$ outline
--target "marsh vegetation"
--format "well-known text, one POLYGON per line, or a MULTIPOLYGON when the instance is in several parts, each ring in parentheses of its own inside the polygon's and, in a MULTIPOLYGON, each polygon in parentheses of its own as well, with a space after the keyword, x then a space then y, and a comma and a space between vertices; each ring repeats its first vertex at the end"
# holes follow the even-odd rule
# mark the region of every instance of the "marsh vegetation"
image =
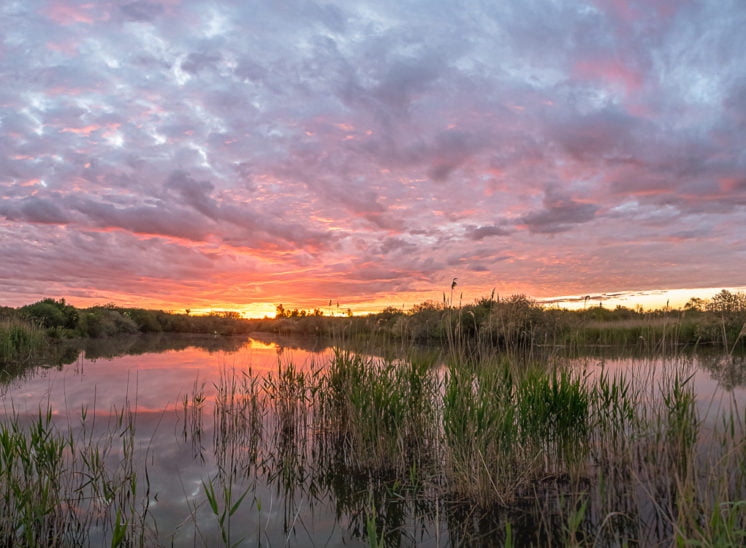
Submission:
POLYGON ((545 307, 522 295, 505 298, 493 295, 466 304, 454 303, 454 296, 444 297, 442 302, 429 301, 405 310, 389 307, 378 313, 361 316, 341 314, 339 309, 289 310, 278 304, 275 318, 245 319, 235 312, 217 312, 202 316, 156 310, 118 307, 110 303, 81 310, 61 300, 46 299, 18 308, 0 307, 0 364, 29 362, 57 341, 85 338, 94 339, 144 333, 198 334, 228 336, 262 332, 286 335, 303 335, 381 344, 453 346, 454 342, 464 347, 502 351, 528 352, 540 347, 558 347, 582 350, 590 346, 615 346, 636 347, 645 351, 657 351, 696 346, 719 346, 729 353, 746 347, 746 294, 723 290, 709 300, 693 298, 681 309, 635 310, 623 307, 608 309, 601 304, 576 310, 545 307))

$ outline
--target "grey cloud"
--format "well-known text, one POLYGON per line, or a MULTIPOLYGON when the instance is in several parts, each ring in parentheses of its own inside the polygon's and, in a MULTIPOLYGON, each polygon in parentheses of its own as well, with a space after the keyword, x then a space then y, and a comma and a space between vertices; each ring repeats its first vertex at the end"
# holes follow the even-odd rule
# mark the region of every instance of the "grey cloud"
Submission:
POLYGON ((196 74, 204 70, 210 69, 215 70, 222 59, 222 57, 219 52, 191 52, 181 64, 181 69, 191 74, 196 74))
POLYGON ((31 223, 50 224, 67 224, 72 219, 65 213, 52 201, 45 198, 29 197, 21 200, 15 207, 0 201, 0 214, 11 220, 17 220, 31 223))
POLYGON ((441 181, 448 178, 451 173, 466 161, 469 157, 480 149, 484 145, 474 138, 472 134, 459 131, 449 131, 439 134, 435 141, 433 165, 429 173, 430 177, 437 181, 441 181))
POLYGON ((175 171, 168 178, 164 186, 165 190, 174 190, 181 202, 217 223, 228 223, 243 230, 240 234, 227 229, 221 232, 223 238, 230 245, 241 247, 260 247, 263 241, 286 249, 295 246, 325 246, 333 237, 328 234, 307 229, 299 224, 285 219, 279 219, 280 215, 274 215, 269 212, 259 212, 250 204, 244 203, 240 205, 226 199, 219 201, 210 195, 216 186, 207 181, 198 181, 184 171, 175 171))
POLYGON ((723 105, 727 114, 723 124, 726 131, 731 130, 729 126, 732 125, 734 129, 738 130, 742 132, 746 129, 746 79, 738 81, 733 85, 729 89, 726 96, 723 101, 723 105))
POLYGON ((608 107, 583 116, 573 111, 572 116, 554 121, 550 121, 549 132, 565 151, 577 160, 595 162, 607 157, 627 156, 634 151, 633 146, 634 140, 631 133, 637 123, 633 118, 614 107, 608 107))
POLYGON ((521 217, 516 224, 526 225, 532 233, 556 233, 570 230, 573 226, 593 220, 599 208, 595 204, 579 202, 561 194, 549 188, 545 193, 543 204, 544 208, 527 214, 521 217))
POLYGON ((687 230, 683 230, 675 232, 670 235, 674 238, 684 240, 691 239, 695 239, 707 237, 711 233, 711 229, 709 228, 699 228, 687 230))
MULTIPOLYGON (((101 82, 104 76, 96 73, 94 68, 69 62, 69 63, 43 67, 31 70, 28 78, 28 82, 41 91, 45 91, 53 89, 63 89, 72 90, 83 89, 91 91, 95 89, 97 84, 101 82)), ((68 104, 65 109, 69 108, 68 104)))
POLYGON ((467 230, 466 235, 471 240, 479 241, 489 237, 500 236, 505 236, 510 234, 510 231, 502 227, 495 225, 487 225, 485 226, 474 227, 467 230))
POLYGON ((414 94, 423 92, 435 82, 439 76, 442 61, 434 56, 427 56, 422 58, 400 59, 391 64, 378 85, 373 90, 373 95, 380 101, 389 107, 400 111, 406 109, 414 94))
POLYGON ((123 13, 128 20, 141 22, 146 21, 151 21, 160 16, 164 12, 163 7, 160 3, 144 0, 139 0, 119 6, 120 11, 123 13))
POLYGON ((235 74, 242 80, 261 81, 265 79, 269 72, 263 65, 253 59, 244 57, 238 64, 235 69, 235 74))
POLYGON ((28 198, 22 201, 21 210, 24 216, 24 220, 31 222, 54 224, 64 224, 70 221, 69 216, 65 213, 53 202, 49 200, 38 198, 28 198))
POLYGON ((435 52, 426 52, 419 55, 407 57, 395 54, 396 50, 388 43, 378 43, 373 47, 382 51, 377 53, 370 49, 364 54, 354 72, 347 75, 346 79, 339 84, 338 96, 352 108, 361 109, 371 114, 381 123, 388 127, 401 125, 409 114, 412 100, 431 91, 442 74, 446 60, 435 52), (380 56, 388 57, 383 61, 380 56))
POLYGON ((342 33, 346 31, 347 25, 347 17, 343 10, 333 4, 322 4, 315 2, 301 2, 301 13, 306 16, 317 20, 333 32, 342 33))
MULTIPOLYGON (((0 119, 0 126, 4 134, 14 133, 25 134, 31 133, 35 129, 37 124, 29 114, 20 112, 14 109, 9 109, 5 111, 0 119)), ((7 137, 2 139, 7 140, 7 137)))
POLYGON ((133 67, 149 71, 165 71, 170 69, 174 65, 166 59, 161 59, 148 52, 139 52, 132 55, 129 60, 133 67))
POLYGON ((215 188, 212 183, 205 181, 196 181, 188 174, 182 171, 176 171, 170 175, 165 185, 168 188, 176 190, 185 203, 212 220, 217 220, 219 216, 218 208, 215 203, 210 194, 215 188))
POLYGON ((209 235, 204 224, 195 223, 188 211, 163 204, 156 206, 144 206, 138 205, 127 207, 119 207, 85 198, 69 198, 65 200, 69 207, 81 213, 95 226, 101 228, 117 227, 136 233, 171 236, 196 241, 202 241, 209 235))
POLYGON ((417 246, 403 239, 395 237, 386 237, 378 250, 378 254, 382 255, 386 255, 390 253, 395 253, 412 252, 416 250, 417 246))

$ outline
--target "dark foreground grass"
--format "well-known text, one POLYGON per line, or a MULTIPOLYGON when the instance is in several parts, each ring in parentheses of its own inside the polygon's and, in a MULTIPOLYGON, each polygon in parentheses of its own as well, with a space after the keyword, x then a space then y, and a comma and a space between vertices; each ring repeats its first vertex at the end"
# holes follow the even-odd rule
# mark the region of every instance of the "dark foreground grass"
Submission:
MULTIPOLYGON (((263 379, 249 370, 226 369, 209 399, 199 384, 183 401, 183 438, 192 444, 195 460, 212 451, 216 468, 205 472, 198 501, 191 504, 190 522, 196 544, 256 544, 266 540, 261 529, 250 537, 237 525, 265 510, 255 492, 258 480, 273 485, 283 502, 282 521, 290 542, 303 501, 332 501, 341 524, 372 545, 429 544, 478 545, 647 545, 734 546, 746 543, 746 451, 743 415, 730 411, 715 428, 703 428, 689 379, 675 372, 653 386, 646 377, 612 375, 604 371, 594 377, 550 364, 528 366, 497 356, 466 360, 453 355, 446 364, 430 356, 391 361, 377 360, 339 351, 325 366, 302 371, 289 363, 263 379), (205 439, 204 416, 212 416, 212 446, 205 439), (210 520, 221 533, 214 540, 203 535, 210 520)), ((134 421, 131 413, 119 412, 104 435, 93 437, 83 411, 81 428, 61 432, 44 413, 31 425, 10 417, 0 427, 1 545, 152 545, 169 537, 152 518, 146 464, 133 457, 134 421)))
POLYGON ((147 469, 136 469, 134 457, 134 417, 130 412, 122 411, 113 416, 105 433, 95 436, 86 410, 82 409, 79 428, 61 431, 53 423, 51 409, 46 409, 30 424, 13 415, 0 426, 0 490, 3 496, 0 500, 0 546, 77 546, 81 545, 144 546, 154 542, 151 528, 147 526, 149 500, 147 469))

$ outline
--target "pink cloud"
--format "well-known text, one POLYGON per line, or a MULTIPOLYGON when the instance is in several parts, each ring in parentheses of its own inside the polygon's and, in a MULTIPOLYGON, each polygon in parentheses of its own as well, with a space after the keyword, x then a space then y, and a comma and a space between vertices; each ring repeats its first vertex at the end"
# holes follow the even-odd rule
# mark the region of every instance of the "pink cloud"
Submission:
POLYGON ((65 133, 82 134, 80 135, 90 136, 91 133, 101 129, 101 126, 97 125, 90 125, 82 128, 69 128, 67 127, 60 130, 60 132, 65 133))
POLYGON ((44 12, 50 19, 59 24, 64 25, 69 25, 77 23, 83 23, 91 25, 95 23, 96 19, 91 12, 96 6, 95 4, 90 4, 74 5, 63 0, 53 0, 48 6, 44 12))
POLYGON ((729 177, 723 177, 718 180, 719 185, 721 190, 728 193, 733 192, 737 190, 746 190, 746 177, 740 176, 731 176, 729 177))
POLYGON ((46 47, 48 50, 62 53, 68 56, 75 56, 78 52, 78 46, 81 42, 77 39, 70 39, 65 41, 55 42, 47 42, 46 47))
POLYGON ((575 76, 582 79, 602 82, 610 87, 624 90, 626 95, 630 95, 640 90, 644 83, 644 78, 643 74, 626 64, 621 59, 590 59, 576 62, 573 69, 575 76))
POLYGON ((242 298, 297 305, 329 297, 358 302, 384 299, 397 304, 436 298, 456 275, 465 291, 529 292, 537 296, 659 284, 726 283, 738 274, 743 251, 739 230, 744 204, 742 137, 746 98, 736 32, 741 9, 728 13, 713 4, 634 0, 598 2, 599 10, 576 3, 477 3, 467 12, 432 6, 414 9, 409 3, 370 3, 369 10, 397 24, 383 32, 353 3, 300 2, 296 14, 276 3, 215 3, 144 0, 46 0, 26 9, 24 25, 7 25, 6 63, 14 78, 0 84, 4 138, 0 140, 0 256, 5 285, 21 270, 39 277, 38 292, 71 290, 134 299, 133 295, 185 303, 194 298, 206 304, 242 298), (713 238, 704 251, 687 231, 713 238), (718 218, 731 223, 728 229, 712 228, 718 218), (713 265, 707 253, 729 258, 713 265), (704 37, 684 56, 693 36, 704 37))
POLYGON ((648 18, 649 20, 651 11, 655 13, 658 18, 667 19, 673 16, 680 7, 688 2, 688 0, 645 0, 641 2, 633 0, 595 0, 594 3, 601 8, 609 10, 616 17, 627 23, 631 23, 648 18))

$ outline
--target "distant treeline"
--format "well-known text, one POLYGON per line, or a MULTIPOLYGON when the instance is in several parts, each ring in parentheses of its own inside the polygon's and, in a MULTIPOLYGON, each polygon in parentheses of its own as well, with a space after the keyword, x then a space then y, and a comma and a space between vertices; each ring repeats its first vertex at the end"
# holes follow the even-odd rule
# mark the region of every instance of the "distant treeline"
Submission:
POLYGON ((99 338, 122 334, 147 333, 192 333, 222 335, 246 334, 258 331, 294 335, 337 336, 347 338, 375 337, 410 343, 477 344, 498 348, 519 350, 540 346, 635 345, 650 348, 662 345, 718 344, 730 351, 743 344, 746 337, 746 294, 724 290, 710 299, 691 298, 683 308, 647 310, 622 307, 606 308, 601 305, 575 310, 544 307, 522 294, 503 298, 493 295, 465 305, 454 305, 446 299, 441 302, 425 302, 407 311, 388 306, 381 312, 364 316, 325 315, 323 310, 288 309, 278 304, 275 318, 245 319, 235 312, 223 312, 201 315, 119 307, 110 304, 83 309, 67 304, 64 299, 45 299, 20 308, 0 307, 0 361, 32 352, 33 348, 51 340, 84 337, 99 338))
POLYGON ((31 322, 35 325, 44 329, 49 336, 59 338, 86 337, 100 338, 120 334, 148 333, 153 332, 202 333, 226 335, 250 332, 249 321, 240 317, 237 312, 221 312, 202 316, 136 308, 126 308, 108 304, 81 309, 66 303, 65 299, 57 300, 48 298, 16 309, 0 306, 0 321, 12 319, 31 322))
POLYGON ((0 307, 0 363, 19 363, 28 362, 42 354, 53 341, 81 338, 103 338, 119 335, 146 333, 177 333, 223 335, 245 334, 255 329, 248 320, 241 318, 236 312, 224 312, 201 316, 171 313, 165 311, 118 307, 110 304, 83 309, 72 306, 63 299, 57 300, 48 298, 20 308, 0 307))

